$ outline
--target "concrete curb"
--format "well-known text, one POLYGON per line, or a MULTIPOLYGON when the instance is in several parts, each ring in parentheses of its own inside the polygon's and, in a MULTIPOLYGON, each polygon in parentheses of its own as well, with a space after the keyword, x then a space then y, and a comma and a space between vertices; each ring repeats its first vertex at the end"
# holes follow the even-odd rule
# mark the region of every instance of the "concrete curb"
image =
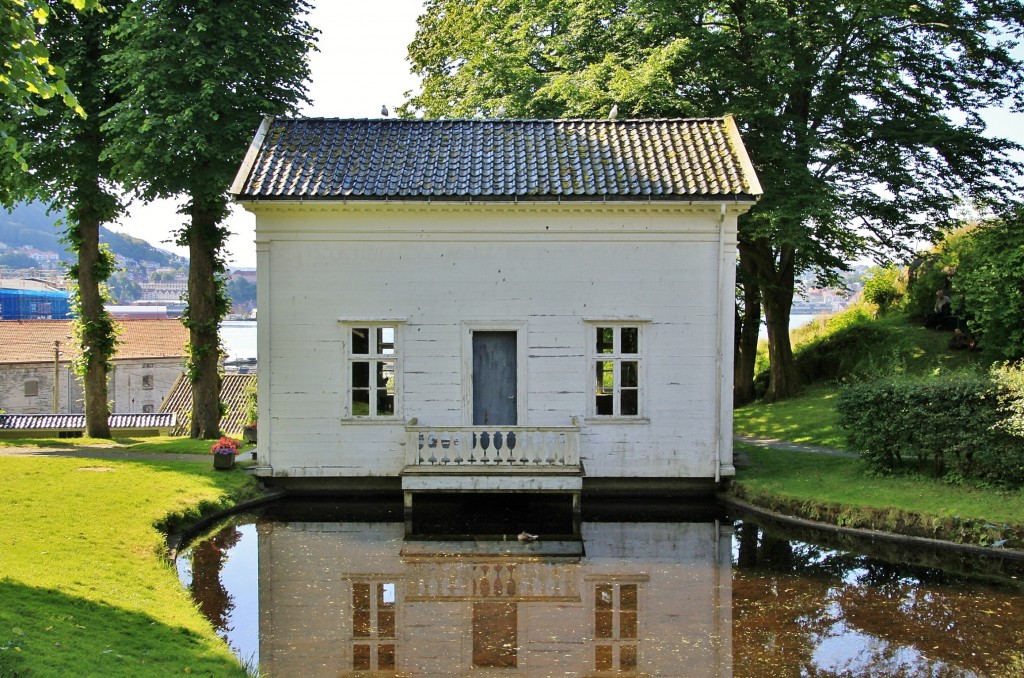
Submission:
POLYGON ((233 515, 266 505, 284 498, 288 493, 283 490, 266 492, 263 496, 241 502, 229 508, 216 511, 212 513, 201 517, 181 530, 167 535, 167 558, 174 565, 182 545, 188 545, 197 536, 217 523, 225 520, 233 515))
POLYGON ((959 543, 936 539, 906 535, 862 528, 843 527, 780 513, 758 506, 724 493, 718 493, 717 498, 722 504, 783 523, 833 534, 839 534, 880 541, 895 543, 907 546, 917 546, 966 555, 997 559, 1024 564, 1024 550, 987 547, 959 543))

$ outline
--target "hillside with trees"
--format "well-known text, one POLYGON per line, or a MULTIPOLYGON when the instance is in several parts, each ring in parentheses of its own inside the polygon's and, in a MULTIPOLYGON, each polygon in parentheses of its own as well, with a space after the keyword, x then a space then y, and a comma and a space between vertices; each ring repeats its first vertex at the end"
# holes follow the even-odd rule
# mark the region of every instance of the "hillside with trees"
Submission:
MULTIPOLYGON (((0 243, 7 246, 6 255, 27 248, 59 254, 62 261, 70 261, 72 257, 62 240, 63 232, 59 222, 65 217, 62 212, 47 213, 46 205, 36 202, 18 204, 10 212, 0 211, 0 243)), ((151 262, 163 267, 181 268, 187 265, 187 260, 171 252, 158 248, 139 238, 101 228, 100 238, 122 262, 129 262, 127 268, 132 269, 130 262, 151 262)), ((16 266, 4 265, 11 268, 16 266)))

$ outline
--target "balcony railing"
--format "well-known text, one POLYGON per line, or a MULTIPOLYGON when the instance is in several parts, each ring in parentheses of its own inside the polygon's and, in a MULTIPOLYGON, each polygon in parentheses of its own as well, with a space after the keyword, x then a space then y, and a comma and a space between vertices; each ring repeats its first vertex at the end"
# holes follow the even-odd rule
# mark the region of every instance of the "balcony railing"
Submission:
POLYGON ((408 435, 406 464, 426 470, 431 468, 506 467, 555 469, 559 467, 579 467, 579 427, 574 417, 572 426, 559 427, 501 426, 420 426, 413 421, 405 427, 408 435))

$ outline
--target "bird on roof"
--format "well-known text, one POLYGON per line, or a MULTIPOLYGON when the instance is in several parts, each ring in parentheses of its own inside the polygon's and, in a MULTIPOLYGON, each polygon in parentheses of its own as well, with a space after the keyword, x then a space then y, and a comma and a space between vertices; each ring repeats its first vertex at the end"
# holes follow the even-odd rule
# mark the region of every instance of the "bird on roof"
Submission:
POLYGON ((386 105, 382 105, 381 110, 381 114, 384 118, 389 116, 389 111, 386 105))
POLYGON ((608 119, 613 120, 617 118, 618 114, 618 108, 617 104, 613 104, 610 110, 608 115, 608 119))
POLYGON ((520 542, 533 542, 538 540, 538 535, 531 534, 523 530, 517 537, 520 542))

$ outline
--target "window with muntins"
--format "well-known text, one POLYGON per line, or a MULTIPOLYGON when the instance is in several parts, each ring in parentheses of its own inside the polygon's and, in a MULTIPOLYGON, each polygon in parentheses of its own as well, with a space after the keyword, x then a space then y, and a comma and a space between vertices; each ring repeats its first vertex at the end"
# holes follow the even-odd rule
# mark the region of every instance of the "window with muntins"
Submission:
POLYGON ((593 412, 595 416, 636 417, 641 416, 641 327, 636 324, 601 324, 592 326, 594 390, 593 412))
POLYGON ((639 588, 636 583, 605 582, 595 585, 594 608, 594 654, 595 670, 599 672, 637 673, 639 660, 638 656, 639 642, 638 626, 639 605, 638 596, 639 588))
POLYGON ((391 417, 396 416, 399 396, 396 377, 399 358, 397 347, 398 326, 394 324, 354 324, 348 328, 348 376, 349 394, 346 413, 353 417, 391 417))
POLYGON ((352 582, 352 654, 354 671, 373 671, 394 670, 396 665, 396 582, 369 581, 371 582, 352 582))

